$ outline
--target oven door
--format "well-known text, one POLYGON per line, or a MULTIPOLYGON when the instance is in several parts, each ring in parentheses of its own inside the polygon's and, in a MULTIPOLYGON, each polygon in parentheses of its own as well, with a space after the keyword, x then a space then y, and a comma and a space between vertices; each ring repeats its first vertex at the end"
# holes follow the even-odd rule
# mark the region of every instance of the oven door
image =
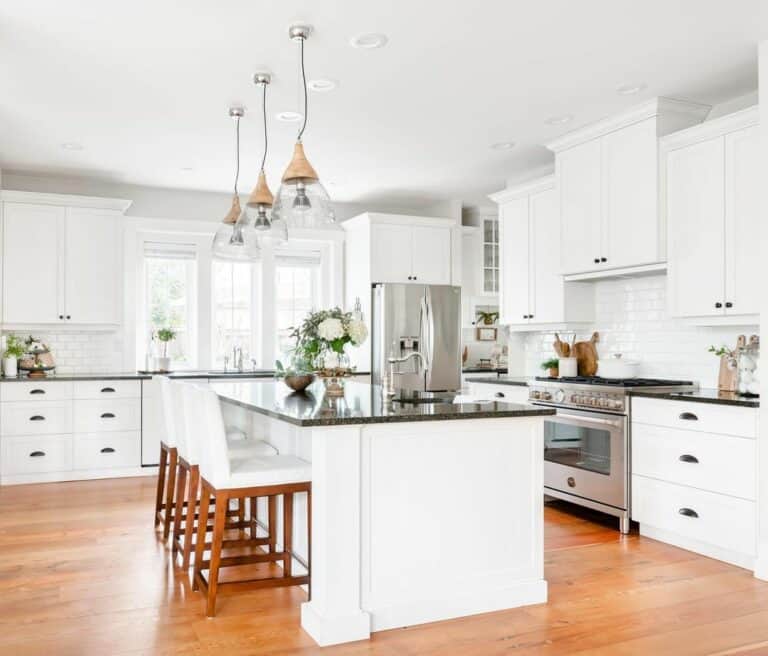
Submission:
POLYGON ((626 416, 558 408, 556 415, 544 419, 544 471, 545 487, 623 509, 627 509, 627 459, 626 416))

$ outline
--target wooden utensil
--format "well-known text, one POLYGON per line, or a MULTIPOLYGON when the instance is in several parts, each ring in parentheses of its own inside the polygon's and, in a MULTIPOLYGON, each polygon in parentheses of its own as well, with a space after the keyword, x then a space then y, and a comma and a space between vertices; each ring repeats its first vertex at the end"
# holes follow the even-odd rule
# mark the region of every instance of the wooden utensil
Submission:
POLYGON ((577 358, 578 374, 581 376, 595 376, 598 366, 598 355, 595 345, 599 340, 599 332, 594 332, 589 341, 575 342, 572 351, 572 356, 577 358))
POLYGON ((553 344, 555 352, 560 357, 565 358, 570 356, 571 349, 568 343, 563 341, 559 338, 559 334, 555 333, 555 340, 553 344))

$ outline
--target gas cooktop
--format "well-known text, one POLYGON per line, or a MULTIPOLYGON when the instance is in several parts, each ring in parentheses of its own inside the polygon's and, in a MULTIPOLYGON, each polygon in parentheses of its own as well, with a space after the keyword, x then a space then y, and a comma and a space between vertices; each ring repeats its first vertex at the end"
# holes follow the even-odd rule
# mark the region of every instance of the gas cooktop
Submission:
POLYGON ((536 377, 535 381, 563 384, 569 384, 590 385, 612 387, 665 387, 692 386, 694 382, 688 381, 669 380, 659 379, 638 378, 616 379, 604 378, 597 376, 576 376, 572 377, 553 378, 551 377, 536 377))

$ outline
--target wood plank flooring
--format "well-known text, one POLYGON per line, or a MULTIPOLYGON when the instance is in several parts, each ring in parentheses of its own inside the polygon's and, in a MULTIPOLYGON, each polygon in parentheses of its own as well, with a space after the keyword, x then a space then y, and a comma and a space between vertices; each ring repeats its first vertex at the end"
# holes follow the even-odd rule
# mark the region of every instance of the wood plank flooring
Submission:
POLYGON ((84 656, 300 654, 401 656, 422 655, 635 655, 712 656, 768 654, 768 584, 755 580, 750 572, 634 535, 622 538, 611 524, 595 523, 595 517, 555 503, 546 508, 546 574, 550 587, 549 604, 378 633, 371 641, 320 650, 300 628, 299 607, 305 596, 299 588, 220 592, 217 618, 206 621, 201 594, 192 592, 188 577, 171 566, 168 550, 152 529, 154 477, 0 488, 0 654, 18 656, 84 656))

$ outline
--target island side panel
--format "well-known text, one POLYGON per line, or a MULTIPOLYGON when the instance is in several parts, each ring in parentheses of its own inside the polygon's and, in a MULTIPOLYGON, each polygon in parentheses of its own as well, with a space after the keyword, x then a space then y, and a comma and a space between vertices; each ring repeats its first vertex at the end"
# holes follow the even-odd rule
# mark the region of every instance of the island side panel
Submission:
POLYGON ((370 425, 362 428, 362 608, 370 613, 374 631, 545 602, 548 594, 543 569, 543 418, 501 418, 453 421, 370 425))

